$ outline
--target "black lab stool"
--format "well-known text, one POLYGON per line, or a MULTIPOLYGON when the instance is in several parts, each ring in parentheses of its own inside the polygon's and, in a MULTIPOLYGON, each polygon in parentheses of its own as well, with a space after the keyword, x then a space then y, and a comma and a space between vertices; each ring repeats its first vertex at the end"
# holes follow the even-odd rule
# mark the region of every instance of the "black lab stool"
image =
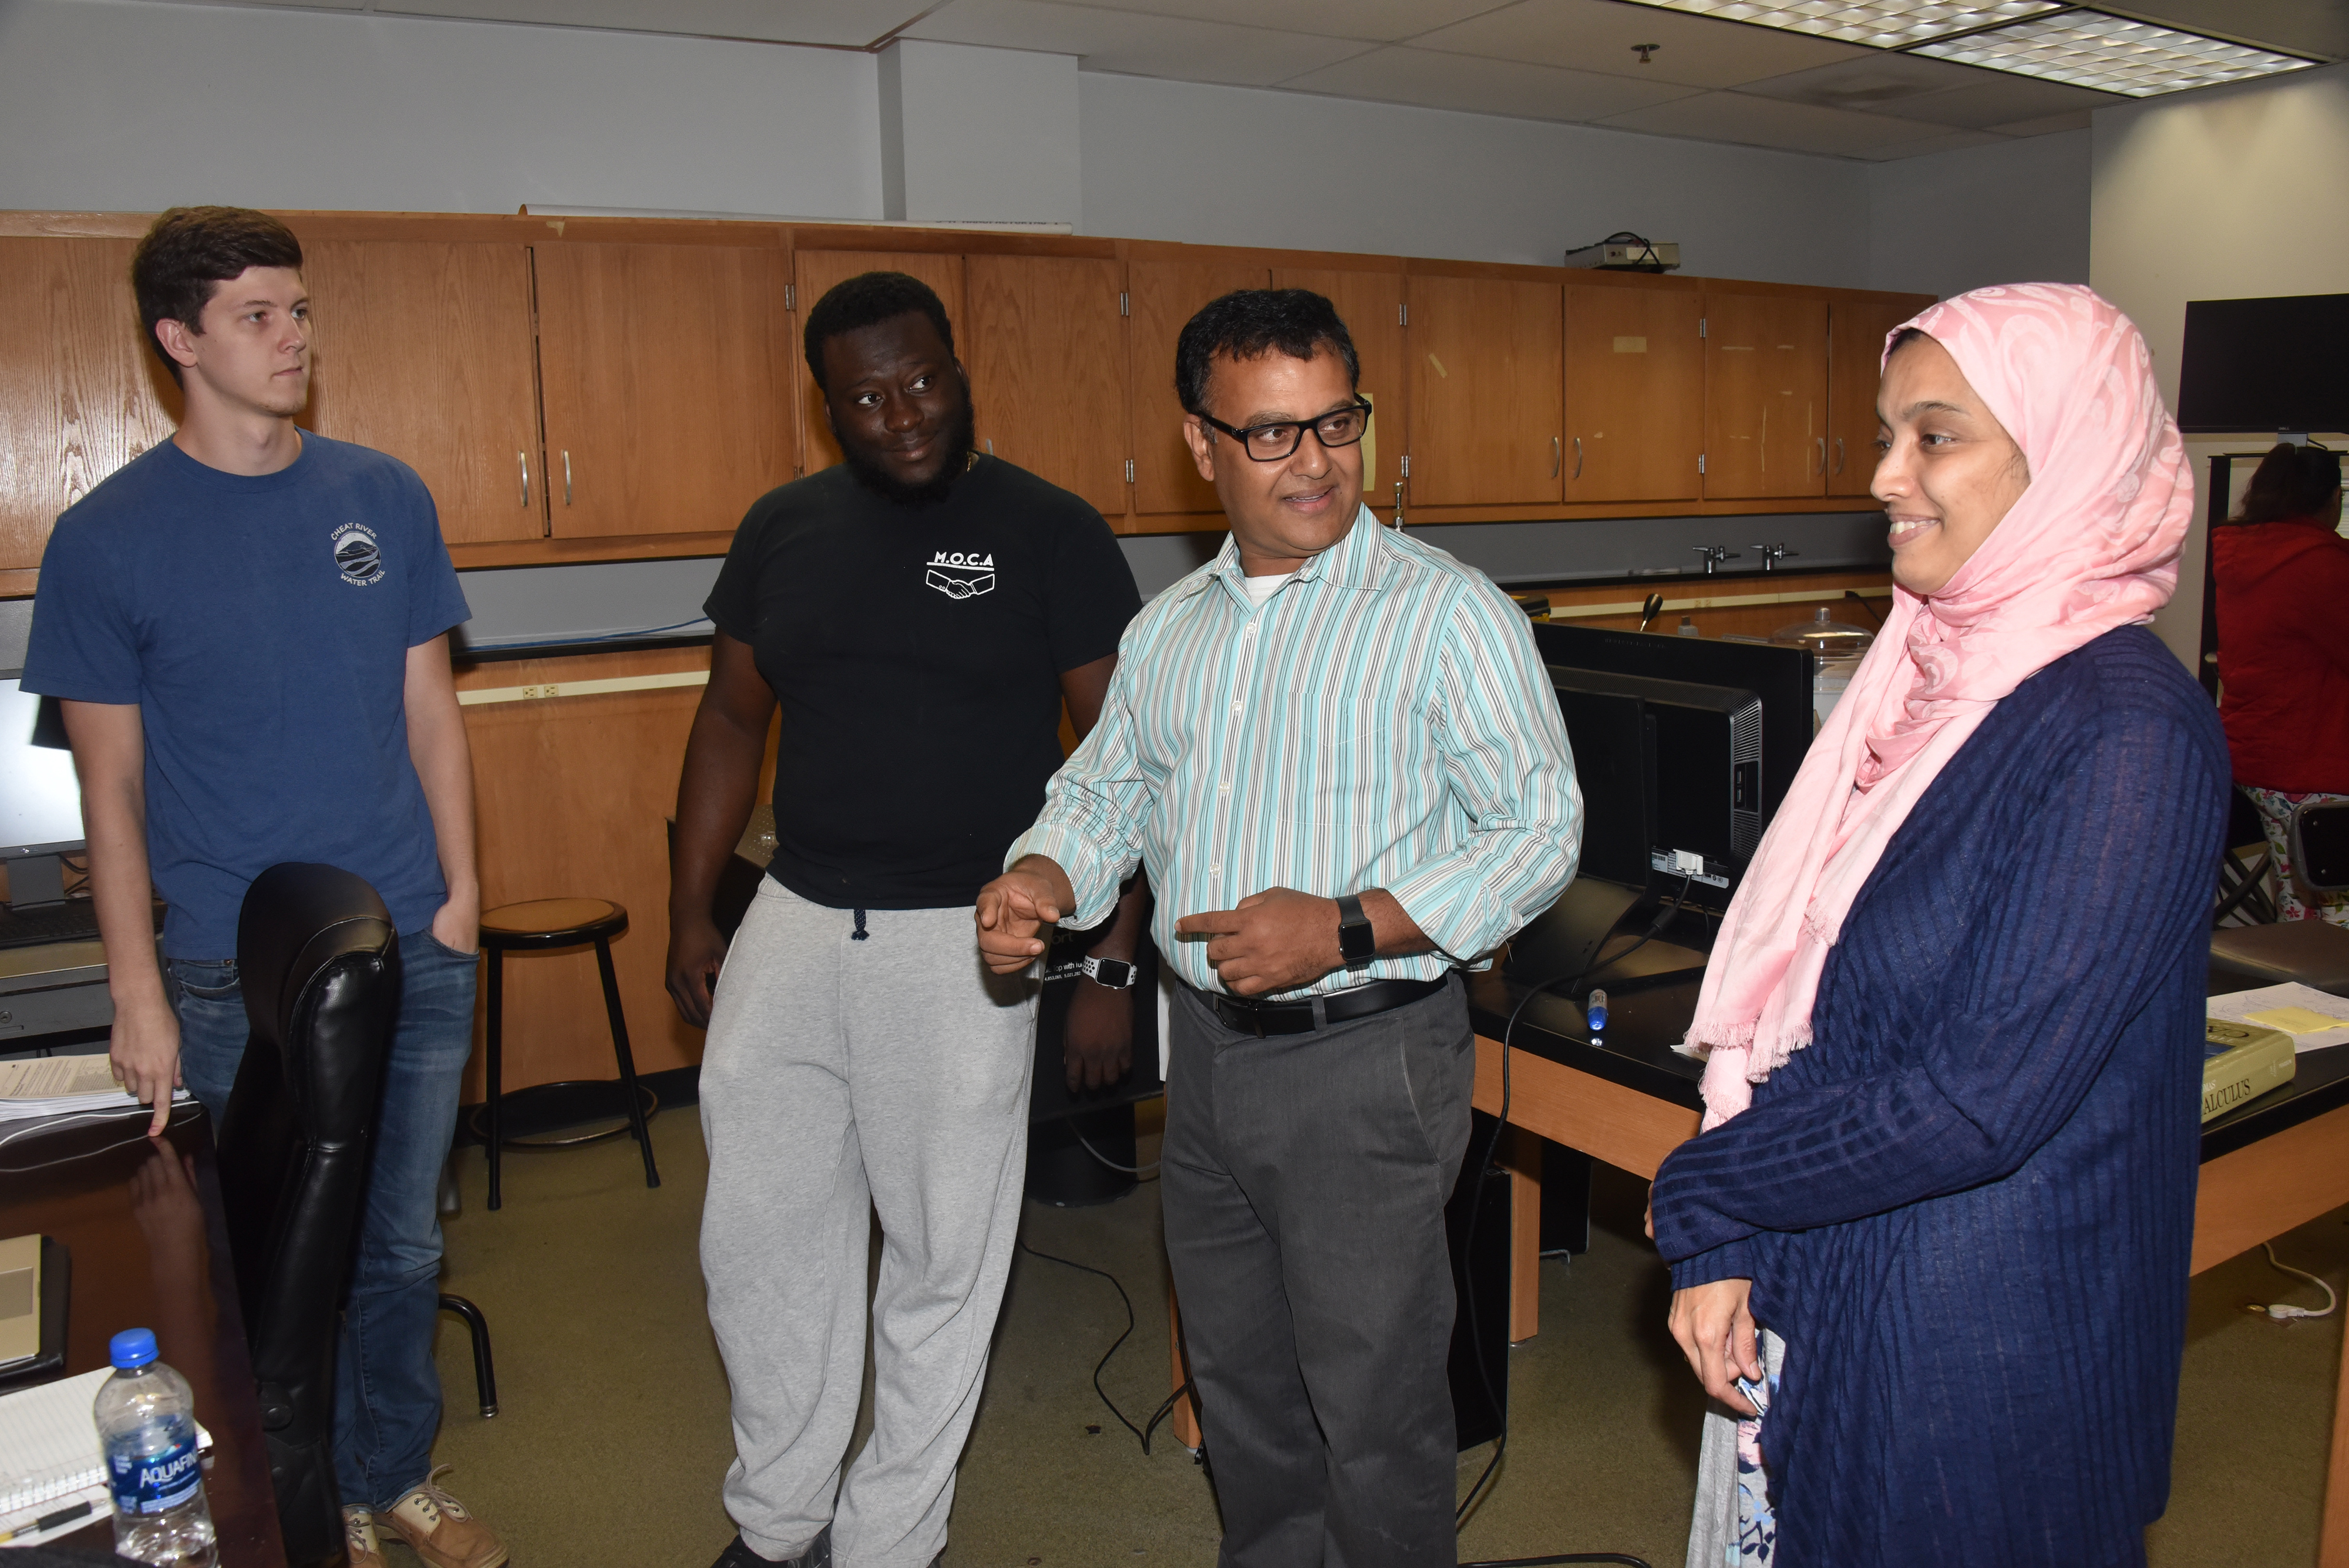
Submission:
MULTIPOLYGON (((483 913, 480 938, 488 961, 486 1141, 489 1163, 489 1209, 501 1208, 501 1155, 509 1141, 519 1147, 569 1147, 618 1135, 619 1126, 578 1137, 511 1141, 504 1137, 502 1084, 502 963, 505 953, 538 951, 592 944, 595 950, 629 1131, 640 1145, 648 1189, 660 1186, 647 1122, 658 1106, 654 1092, 640 1084, 634 1064, 609 943, 627 929, 628 916, 623 906, 600 898, 574 898, 536 900, 506 905, 483 913)), ((515 1093, 553 1098, 572 1097, 612 1086, 590 1081, 543 1085, 515 1093)))

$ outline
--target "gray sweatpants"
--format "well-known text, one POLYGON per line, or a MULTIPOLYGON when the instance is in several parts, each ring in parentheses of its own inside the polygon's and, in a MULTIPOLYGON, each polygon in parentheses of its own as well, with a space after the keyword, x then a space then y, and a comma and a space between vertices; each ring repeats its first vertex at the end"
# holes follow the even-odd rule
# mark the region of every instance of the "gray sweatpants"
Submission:
POLYGON ((990 978, 978 959, 969 909, 867 911, 861 940, 853 911, 813 905, 765 878, 736 936, 717 989, 700 1079, 700 1107, 710 1167, 700 1246, 711 1323, 729 1376, 737 1455, 724 1487, 725 1506, 752 1550, 777 1560, 799 1553, 830 1521, 839 1568, 926 1568, 944 1546, 957 1462, 973 1418, 1015 1239, 1023 1180, 1036 983, 990 978), (872 1308, 876 1376, 874 1431, 841 1480, 863 1384, 870 1213, 877 1210, 885 1240, 872 1308))

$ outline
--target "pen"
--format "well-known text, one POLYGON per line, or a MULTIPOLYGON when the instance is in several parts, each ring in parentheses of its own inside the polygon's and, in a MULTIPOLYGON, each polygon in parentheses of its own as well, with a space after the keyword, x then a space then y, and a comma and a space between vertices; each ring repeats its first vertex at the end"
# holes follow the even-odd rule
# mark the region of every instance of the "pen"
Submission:
POLYGON ((19 1539, 47 1532, 92 1512, 93 1504, 85 1501, 40 1517, 29 1525, 0 1534, 0 1545, 9 1544, 19 1539))

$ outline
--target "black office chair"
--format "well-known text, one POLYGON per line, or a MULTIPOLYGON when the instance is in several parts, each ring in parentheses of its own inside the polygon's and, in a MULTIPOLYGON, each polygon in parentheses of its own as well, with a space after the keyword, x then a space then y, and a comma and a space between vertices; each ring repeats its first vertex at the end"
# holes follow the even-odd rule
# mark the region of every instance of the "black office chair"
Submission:
POLYGON ((237 954, 251 1033, 219 1136, 219 1170, 270 1466, 289 1563, 298 1565, 342 1561, 343 1532, 332 1455, 334 1369, 341 1306, 348 1281, 398 994, 400 966, 397 932, 384 903, 364 878, 327 865, 284 864, 264 871, 249 888, 240 915, 237 954))

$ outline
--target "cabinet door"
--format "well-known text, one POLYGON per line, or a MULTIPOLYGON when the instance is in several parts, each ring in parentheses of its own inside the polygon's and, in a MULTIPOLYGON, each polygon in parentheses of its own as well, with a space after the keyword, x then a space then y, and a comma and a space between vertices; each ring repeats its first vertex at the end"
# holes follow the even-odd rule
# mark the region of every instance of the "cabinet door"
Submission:
POLYGON ((803 332, 808 314, 829 289, 851 277, 873 271, 900 271, 920 279, 938 294, 955 327, 957 353, 968 357, 963 338, 963 259, 953 254, 801 250, 793 257, 797 312, 786 352, 796 366, 799 416, 798 473, 814 472, 842 461, 826 413, 823 397, 805 362, 803 332))
POLYGON ((1361 389, 1373 402, 1372 422, 1362 442, 1364 500, 1383 514, 1391 514, 1401 453, 1409 451, 1406 389, 1405 332, 1400 321, 1406 296, 1405 280, 1402 274, 1326 269, 1276 269, 1272 286, 1307 288, 1330 298, 1353 339, 1361 369, 1361 389))
POLYGON ((1213 485, 1200 478, 1181 429, 1185 415, 1174 387, 1176 340, 1184 326, 1199 308, 1227 292, 1268 287, 1269 271, 1263 266, 1188 262, 1138 261, 1128 264, 1128 285, 1132 304, 1131 348, 1133 374, 1131 450, 1135 462, 1133 511, 1143 514, 1218 513, 1222 510, 1213 485))
POLYGON ((756 497, 792 476, 783 254, 774 249, 710 245, 566 244, 534 246, 552 535, 564 537, 717 532, 732 529, 756 497))
POLYGON ((1127 352, 1119 301, 1121 268, 1113 259, 972 255, 966 257, 967 368, 972 379, 978 433, 982 448, 1074 493, 1112 519, 1127 513, 1127 352))
POLYGON ((0 570, 36 568, 55 518, 124 463, 172 434, 180 404, 176 389, 146 343, 128 277, 135 240, 82 238, 0 238, 0 570))
POLYGON ((1822 297, 1710 293, 1704 296, 1707 324, 1707 471, 1703 493, 1709 498, 1824 495, 1826 463, 1827 305, 1822 297))
POLYGON ((1566 500, 1599 502, 1694 498, 1700 494, 1699 459, 1703 450, 1704 339, 1701 335, 1702 297, 1695 292, 1569 285, 1565 291, 1566 500))
POLYGON ((1557 284, 1498 279, 1415 276, 1409 280, 1412 430, 1410 498, 1416 505, 1506 504, 1557 501, 1562 494, 1562 289, 1557 284))
POLYGON ((1886 335, 1918 311, 1915 301, 1835 300, 1830 305, 1830 344, 1827 494, 1858 496, 1868 493, 1876 463, 1878 424, 1875 404, 1880 376, 1880 358, 1886 335))
POLYGON ((305 244, 305 278, 312 297, 314 371, 305 424, 324 435, 384 451, 414 467, 434 497, 444 539, 458 544, 542 537, 545 530, 546 488, 539 437, 528 254, 522 244, 330 241, 305 244))

